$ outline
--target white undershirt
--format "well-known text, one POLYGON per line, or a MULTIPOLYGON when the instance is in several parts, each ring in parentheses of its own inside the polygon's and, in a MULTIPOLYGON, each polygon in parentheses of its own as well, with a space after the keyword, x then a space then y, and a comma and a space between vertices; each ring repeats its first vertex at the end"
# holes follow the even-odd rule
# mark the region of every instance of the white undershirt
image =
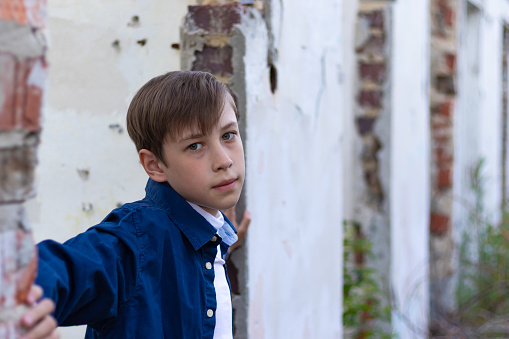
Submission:
MULTIPOLYGON (((224 267, 225 262, 221 257, 221 250, 219 244, 217 247, 217 252, 214 263, 214 285, 216 293, 216 299, 217 305, 216 314, 216 324, 214 330, 214 339, 233 339, 232 320, 232 308, 230 290, 229 286, 227 282, 224 267)), ((219 211, 217 216, 213 216, 198 205, 188 202, 189 204, 213 226, 217 229, 220 229, 223 225, 225 221, 223 216, 219 211)))

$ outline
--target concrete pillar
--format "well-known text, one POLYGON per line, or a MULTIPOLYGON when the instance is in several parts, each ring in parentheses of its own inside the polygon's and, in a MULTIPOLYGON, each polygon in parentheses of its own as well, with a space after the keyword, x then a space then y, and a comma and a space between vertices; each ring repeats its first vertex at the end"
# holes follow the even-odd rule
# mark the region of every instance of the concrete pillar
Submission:
MULTIPOLYGON (((246 109, 245 58, 247 38, 243 30, 256 18, 262 25, 262 34, 267 32, 259 12, 250 6, 241 4, 237 2, 208 2, 207 4, 190 6, 181 29, 181 69, 206 71, 215 75, 219 80, 228 84, 234 93, 240 117, 239 122, 239 127, 241 135, 244 140, 245 151, 248 152, 246 141, 246 109)), ((234 334, 236 338, 248 338, 247 322, 248 312, 248 301, 246 255, 246 246, 242 246, 233 253, 227 261, 228 272, 233 296, 232 302, 234 311, 234 334)), ((239 218, 243 215, 245 208, 245 194, 245 188, 237 206, 237 214, 239 218)))
POLYGON ((392 302, 392 318, 387 329, 402 337, 422 338, 427 335, 429 293, 428 288, 428 223, 429 203, 427 199, 429 192, 429 122, 428 100, 429 66, 429 20, 428 3, 420 1, 377 1, 367 0, 360 2, 356 44, 358 83, 357 104, 355 108, 357 131, 361 144, 358 155, 361 160, 362 183, 358 183, 358 189, 354 197, 355 201, 353 221, 361 226, 362 233, 373 245, 374 258, 366 260, 365 265, 375 268, 381 278, 380 286, 386 293, 385 303, 392 302))
POLYGON ((253 216, 246 246, 232 254, 229 275, 234 267, 238 270, 231 279, 234 294, 235 338, 337 338, 341 336, 341 231, 342 227, 341 148, 342 125, 341 30, 341 1, 329 0, 319 3, 293 1, 242 1, 249 4, 230 3, 223 1, 206 1, 201 5, 190 7, 182 31, 182 69, 208 70, 231 86, 236 96, 240 113, 241 128, 246 152, 247 170, 245 192, 239 208, 243 209, 244 199, 253 216))
POLYGON ((25 309, 23 302, 36 274, 37 261, 30 228, 26 220, 23 203, 34 195, 33 179, 36 162, 36 152, 39 139, 41 102, 46 74, 45 53, 45 44, 40 29, 44 27, 46 14, 45 1, 21 1, 13 0, 0 2, 0 338, 17 338, 22 334, 18 326, 19 317, 25 309))

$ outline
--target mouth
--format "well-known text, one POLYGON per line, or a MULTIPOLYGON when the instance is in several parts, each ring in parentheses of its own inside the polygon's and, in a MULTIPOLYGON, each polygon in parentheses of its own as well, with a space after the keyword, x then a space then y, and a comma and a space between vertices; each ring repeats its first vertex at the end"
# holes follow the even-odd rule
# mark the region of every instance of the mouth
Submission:
POLYGON ((232 189, 236 186, 237 179, 235 178, 231 179, 228 179, 220 182, 218 185, 212 187, 214 189, 222 191, 226 191, 232 189))

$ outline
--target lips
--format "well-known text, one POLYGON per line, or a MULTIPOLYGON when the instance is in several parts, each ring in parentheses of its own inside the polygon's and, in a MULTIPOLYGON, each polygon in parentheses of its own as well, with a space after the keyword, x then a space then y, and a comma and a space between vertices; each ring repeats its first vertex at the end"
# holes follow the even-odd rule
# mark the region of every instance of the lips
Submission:
POLYGON ((223 191, 229 190, 235 187, 237 179, 235 178, 231 179, 229 179, 221 181, 218 185, 212 187, 215 189, 223 191))

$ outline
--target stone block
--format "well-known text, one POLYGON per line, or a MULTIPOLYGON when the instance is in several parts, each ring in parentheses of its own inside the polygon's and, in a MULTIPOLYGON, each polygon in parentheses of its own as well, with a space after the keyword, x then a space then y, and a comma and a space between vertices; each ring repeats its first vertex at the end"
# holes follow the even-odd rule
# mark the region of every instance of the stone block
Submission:
POLYGON ((383 93, 383 91, 377 90, 373 91, 361 90, 358 96, 358 102, 361 107, 365 107, 380 108, 382 107, 383 93))
POLYGON ((46 16, 46 6, 47 0, 2 0, 0 3, 0 19, 3 20, 12 21, 22 25, 29 25, 33 27, 42 28, 45 26, 46 16))
POLYGON ((213 5, 189 6, 187 18, 189 26, 192 30, 200 29, 204 30, 206 34, 219 35, 231 35, 234 25, 241 23, 241 14, 246 10, 242 4, 234 3, 233 4, 213 5))
POLYGON ((36 146, 25 146, 9 149, 0 149, 0 202, 24 201, 29 197, 33 195, 33 189, 34 173, 36 162, 36 146))
POLYGON ((193 65, 192 70, 206 71, 216 75, 219 75, 223 77, 228 77, 233 75, 233 67, 232 63, 233 49, 231 46, 226 46, 217 48, 215 47, 206 46, 200 51, 196 51, 195 54, 196 59, 193 65))
POLYGON ((447 188, 451 188, 452 186, 452 170, 450 166, 446 166, 446 167, 439 168, 437 176, 437 187, 440 189, 447 188))
POLYGON ((363 63, 362 61, 359 65, 359 75, 362 80, 367 80, 375 82, 381 84, 386 81, 387 77, 387 70, 386 63, 363 63))
POLYGON ((362 12, 359 15, 359 17, 365 18, 369 24, 369 27, 372 28, 383 29, 385 20, 384 16, 385 12, 382 10, 374 10, 376 11, 362 12))
POLYGON ((375 118, 369 117, 360 117, 356 119, 358 130, 360 135, 365 135, 371 133, 372 133, 374 124, 376 120, 375 118))
POLYGON ((0 130, 6 131, 10 131, 21 128, 30 131, 40 131, 40 113, 42 102, 42 88, 45 77, 45 66, 42 57, 40 58, 18 60, 11 55, 6 53, 0 53, 0 72, 2 76, 0 80, 0 130))
POLYGON ((430 216, 430 232, 433 234, 438 235, 442 235, 449 231, 450 227, 450 217, 447 215, 439 214, 435 213, 431 213, 430 216))

